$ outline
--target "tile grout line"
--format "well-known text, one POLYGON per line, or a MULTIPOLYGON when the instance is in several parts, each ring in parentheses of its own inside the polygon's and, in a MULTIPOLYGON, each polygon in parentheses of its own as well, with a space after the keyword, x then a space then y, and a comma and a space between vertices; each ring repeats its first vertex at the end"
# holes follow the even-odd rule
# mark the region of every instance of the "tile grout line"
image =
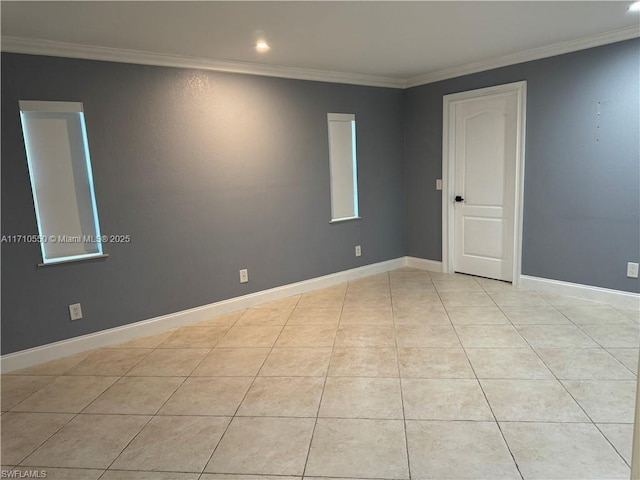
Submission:
MULTIPOLYGON (((107 387, 77 413, 72 413, 71 418, 26 455, 19 463, 12 468, 24 467, 24 465, 19 465, 27 458, 40 448, 45 443, 67 426, 76 418, 81 415, 88 415, 92 413, 84 413, 93 404, 103 395, 107 392, 123 378, 137 378, 135 377, 126 377, 127 373, 133 369, 149 355, 156 350, 171 350, 169 349, 160 349, 159 345, 148 350, 151 350, 122 375, 82 375, 85 376, 94 376, 98 377, 105 376, 119 377, 114 382, 107 387)), ((296 304, 291 311, 265 358, 262 362, 256 374, 252 376, 252 381, 235 411, 212 452, 203 469, 199 474, 199 479, 206 475, 204 471, 220 444, 245 399, 247 394, 259 376, 266 362, 273 351, 279 338, 298 305, 302 295, 296 300, 296 304)), ((103 470, 99 478, 102 478, 114 463, 147 426, 155 417, 161 417, 158 413, 185 383, 190 378, 192 378, 193 373, 203 361, 207 358, 224 336, 223 335, 208 351, 193 368, 190 373, 183 378, 183 380, 156 411, 156 412, 150 415, 150 419, 142 426, 138 432, 114 459, 108 467, 103 470)), ((408 444, 407 429, 407 422, 404 407, 404 402, 402 386, 402 377, 400 371, 400 365, 399 350, 396 332, 396 326, 393 302, 393 296, 391 296, 391 309, 393 325, 393 332, 395 344, 396 356, 398 371, 398 379, 400 383, 400 390, 403 413, 403 421, 405 429, 405 445, 409 470, 409 478, 411 478, 411 473, 408 444)), ((628 466, 628 463, 605 434, 604 434, 582 406, 568 390, 564 384, 541 357, 533 346, 529 342, 526 338, 523 338, 524 341, 535 354, 536 356, 549 371, 555 380, 560 383, 568 394, 584 413, 589 420, 613 448, 628 466)), ((323 387, 321 392, 315 419, 314 427, 309 442, 309 447, 302 475, 305 476, 314 435, 319 418, 319 415, 325 390, 328 380, 331 363, 337 340, 337 331, 330 354, 329 361, 325 375, 323 387)), ((519 472, 519 467, 511 451, 497 419, 482 387, 482 385, 469 358, 465 348, 461 341, 455 326, 449 317, 449 311, 443 306, 460 344, 477 382, 480 386, 490 410, 506 444, 519 472)), ((631 370, 597 341, 578 324, 569 318, 558 307, 542 297, 553 308, 569 320, 569 322, 594 341, 597 346, 588 347, 594 349, 600 348, 604 351, 618 363, 625 367, 625 369, 631 370)), ((66 374, 92 355, 90 354, 82 360, 59 375, 50 375, 55 378, 31 394, 14 406, 14 408, 61 377, 74 377, 76 376, 66 374)), ((524 337, 519 331, 517 327, 496 302, 493 298, 491 293, 482 284, 474 279, 475 283, 480 285, 482 291, 490 297, 492 301, 515 329, 521 337, 524 337)), ((347 282, 347 289, 343 298, 337 329, 339 329, 342 322, 342 318, 345 306, 349 284, 347 282)), ((586 422, 546 422, 527 421, 515 423, 539 423, 576 424, 589 424, 586 422)), ((112 415, 125 416, 129 414, 107 413, 105 414, 97 414, 95 415, 107 416, 112 415)), ((230 417, 227 415, 200 415, 204 417, 230 417)), ((49 413, 47 412, 14 412, 8 409, 7 413, 35 413, 49 413)), ((255 416, 258 418, 269 418, 273 417, 280 418, 291 418, 293 417, 261 416, 255 416)), ((231 325, 225 334, 238 323, 239 317, 231 325)), ((390 273, 386 272, 387 278, 389 282, 389 288, 391 293, 390 273)), ((80 467, 48 467, 51 468, 59 468, 80 469, 80 467)), ((144 376, 142 377, 161 378, 168 378, 164 376, 144 376)), ((85 468, 96 468, 96 470, 102 470, 102 467, 82 467, 85 468)), ((436 293, 441 302, 440 292, 436 289, 436 293)), ((619 423, 621 422, 600 422, 604 424, 619 423)), ((63 414, 66 412, 50 412, 54 414, 63 414)), ((601 381, 614 381, 611 379, 604 379, 601 381)), ((353 375, 350 376, 342 376, 343 378, 354 377, 353 375)), ((467 421, 465 420, 448 420, 451 421, 467 421)), ((300 377, 308 377, 308 375, 300 375, 300 377)), ((187 472, 197 475, 197 472, 187 472)), ((144 414, 131 414, 132 415, 146 415, 144 414)), ((498 291, 492 294, 502 293, 498 291)), ((310 416, 304 418, 315 418, 310 416)), ((527 380, 518 378, 517 380, 527 380)), ((625 379, 620 379, 620 381, 625 381, 625 379)), ((361 375, 355 375, 356 378, 361 375)), ((194 415, 185 415, 189 417, 194 415)), ((510 423, 506 421, 503 423, 510 423)))
MULTIPOLYGON (((65 427, 79 415, 79 413, 71 414, 71 418, 52 433, 41 442, 27 454, 18 462, 17 461, 15 467, 23 466, 25 465, 21 465, 28 457, 34 453, 55 435, 59 432, 65 427)), ((41 412, 14 412, 17 413, 43 413, 41 412)), ((63 413, 58 413, 59 414, 65 414, 63 413)))
MULTIPOLYGON (((636 376, 637 376, 633 371, 609 352, 607 348, 634 348, 632 347, 607 347, 597 340, 590 334, 582 328, 580 324, 577 324, 567 317, 582 333, 586 335, 602 349, 608 354, 616 361, 619 363, 626 369, 636 376)), ((582 326, 589 326, 586 324, 582 326)), ((598 325, 597 323, 592 325, 598 325)), ((611 326, 610 324, 606 326, 611 326)))
POLYGON ((319 418, 320 411, 322 404, 324 393, 329 376, 329 372, 337 338, 344 310, 344 306, 350 282, 347 282, 344 295, 340 309, 340 314, 336 328, 336 334, 334 337, 333 344, 331 348, 331 353, 329 358, 329 362, 324 378, 324 382, 319 401, 314 424, 309 441, 309 445, 302 472, 301 478, 304 479, 305 477, 313 441, 319 418))
MULTIPOLYGON (((497 418, 484 389, 478 377, 474 367, 466 351, 466 348, 460 338, 458 333, 452 321, 453 329, 464 353, 468 363, 473 372, 476 381, 482 393, 485 400, 504 443, 510 455, 518 473, 522 480, 524 480, 524 476, 512 450, 497 419, 497 418)), ((482 290, 498 308, 497 303, 478 281, 474 281, 479 285, 482 290)), ((448 316, 447 306, 446 308, 443 301, 443 305, 448 316)), ((504 316, 504 312, 500 309, 501 312, 504 316)), ((440 297, 439 291, 438 296, 440 297)))
MULTIPOLYGON (((62 425, 42 441, 19 461, 16 466, 25 466, 21 465, 26 459, 40 448, 49 440, 79 416, 98 398, 107 391, 125 375, 121 375, 104 375, 119 377, 115 381, 101 392, 78 412, 21 412, 17 411, 11 413, 28 413, 59 414, 63 415, 65 414, 72 415, 70 419, 62 425)), ((44 388, 54 382, 59 378, 66 377, 86 377, 101 376, 99 375, 80 375, 76 376, 72 375, 65 375, 93 355, 91 352, 77 363, 65 370, 55 378, 11 408, 13 409, 18 406, 44 388)), ((139 360, 130 368, 133 368, 147 356, 150 352, 139 360)), ((56 467, 48 467, 51 468, 58 468, 56 467)), ((99 348, 94 351, 100 350, 99 348)))
MULTIPOLYGON (((214 343, 214 344, 208 351, 197 363, 183 379, 183 380, 178 386, 167 398, 153 414, 151 414, 149 419, 120 452, 108 466, 98 480, 100 480, 111 467, 120 457, 125 450, 129 447, 148 425, 152 422, 155 417, 163 417, 157 413, 161 411, 161 410, 184 384, 191 375, 212 351, 215 347, 236 323, 240 317, 237 318, 229 327, 223 336, 214 343)), ((160 347, 161 345, 177 332, 181 328, 177 328, 172 334, 157 345, 148 355, 151 355, 151 353, 159 350, 168 350, 160 347)), ((151 378, 162 378, 162 376, 151 376, 151 378)), ((130 369, 126 372, 128 373, 133 370, 135 366, 130 369)))
MULTIPOLYGON (((591 423, 611 446, 626 465, 630 466, 628 463, 609 439, 600 429, 585 409, 569 390, 562 381, 544 360, 530 342, 522 335, 523 339, 538 358, 546 367, 554 378, 562 387, 572 399, 589 420, 591 423)), ((578 326, 559 309, 552 305, 557 310, 575 326, 578 326)), ((506 315, 500 306, 498 307, 501 311, 513 325, 510 318, 506 315)), ((585 424, 585 422, 557 422, 561 424, 570 423, 580 423, 585 424)), ((552 423, 550 422, 533 422, 536 423, 552 423)), ((599 347, 606 351, 601 345, 599 347)), ((587 332, 582 332, 587 335, 587 332)))
MULTIPOLYGON (((402 378, 400 364, 400 358, 396 332, 395 312, 393 298, 393 291, 391 287, 391 279, 389 273, 389 286, 391 297, 391 302, 392 318, 394 331, 394 335, 397 365, 398 369, 398 381, 399 385, 402 409, 405 442, 405 446, 407 457, 408 478, 411 480, 412 478, 411 462, 409 450, 409 445, 407 429, 407 422, 405 408, 404 396, 402 384, 402 378)), ((429 278, 431 280, 430 275, 429 278)))
MULTIPOLYGON (((287 322, 285 322, 265 357, 253 378, 243 397, 236 408, 235 412, 230 416, 230 420, 227 425, 211 453, 205 463, 200 473, 198 478, 203 476, 207 467, 212 460, 213 457, 230 427, 233 421, 236 417, 239 410, 246 398, 249 391, 250 391, 259 375, 259 374, 274 348, 283 331, 287 322)), ((293 313, 303 295, 300 295, 288 317, 287 316, 287 321, 293 313)), ((231 327, 235 326, 241 317, 241 315, 231 327)), ((245 309, 246 313, 249 309, 245 309)), ((244 347, 236 347, 240 349, 244 347)))
MULTIPOLYGON (((104 471, 98 480, 100 480, 106 473, 122 455, 127 448, 132 444, 155 418, 159 416, 158 413, 169 401, 186 381, 194 371, 211 352, 214 347, 211 347, 208 351, 183 379, 183 380, 173 392, 167 398, 153 414, 151 414, 149 419, 139 430, 114 458, 105 469, 104 471)), ((154 348, 153 351, 160 350, 165 350, 160 348, 161 343, 154 348)), ((127 372, 128 373, 136 366, 130 368, 127 372)), ((217 340, 214 345, 218 343, 221 340, 217 340)), ((169 336, 165 341, 169 338, 169 336)))
MULTIPOLYGON (((121 451, 114 458, 104 470, 98 479, 99 480, 101 479, 122 454, 151 422, 155 418, 159 416, 158 413, 184 384, 195 370, 211 352, 224 336, 215 342, 214 346, 208 349, 208 351, 183 379, 181 383, 176 388, 165 400, 154 413, 149 415, 149 419, 131 439, 121 451)), ((171 376, 150 376, 134 377, 136 376, 127 377, 126 375, 136 367, 140 363, 152 353, 158 350, 171 350, 169 349, 159 347, 174 334, 179 328, 153 348, 151 350, 147 355, 128 370, 119 378, 177 378, 182 377, 181 375, 171 376)), ((85 409, 102 395, 100 393, 85 409)), ((227 330, 226 334, 237 321, 237 319, 227 330)), ((119 381, 119 379, 105 391, 105 392, 119 381)), ((147 416, 144 414, 138 414, 141 416, 147 416)))
MULTIPOLYGON (((27 412, 13 411, 13 409, 17 407, 22 403, 52 383, 64 374, 60 374, 43 386, 32 393, 12 407, 11 409, 3 413, 13 413, 17 414, 22 413, 34 413, 57 414, 68 414, 72 415, 70 419, 62 425, 55 431, 41 442, 27 454, 18 462, 17 461, 15 467, 22 466, 21 463, 25 461, 30 456, 56 434, 60 431, 79 415, 80 412, 71 413, 63 412, 27 412)), ((75 365, 64 371, 63 373, 70 370, 75 367, 75 365)))

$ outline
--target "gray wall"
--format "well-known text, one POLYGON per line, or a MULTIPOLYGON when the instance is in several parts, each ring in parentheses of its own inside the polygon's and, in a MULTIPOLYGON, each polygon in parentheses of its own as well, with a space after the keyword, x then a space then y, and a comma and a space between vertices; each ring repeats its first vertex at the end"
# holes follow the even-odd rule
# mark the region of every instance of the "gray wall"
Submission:
POLYGON ((2 244, 2 353, 7 353, 326 274, 405 255, 441 260, 441 198, 434 186, 441 173, 442 95, 520 80, 528 81, 523 257, 523 274, 635 292, 640 290, 638 281, 625 278, 626 261, 638 261, 640 245, 639 39, 508 67, 401 91, 396 90, 37 56, 2 54, 2 235, 38 233, 17 107, 19 99, 74 101, 84 102, 102 233, 132 235, 132 244, 106 244, 109 259, 39 268, 40 252, 38 244, 2 244), (330 207, 326 112, 356 113, 357 121, 361 221, 329 225, 330 207), (85 320, 70 322, 67 305, 81 301, 85 320), (250 283, 238 284, 238 268, 249 268, 250 283), (363 257, 353 257, 355 244, 363 245, 363 257))
POLYGON ((626 278, 626 262, 638 262, 640 255, 640 104, 639 100, 640 40, 636 39, 601 47, 488 71, 409 89, 405 93, 405 169, 407 204, 407 255, 441 261, 441 192, 435 191, 435 179, 441 178, 442 150, 442 97, 447 94, 523 80, 527 80, 527 109, 522 273, 527 275, 633 292, 640 291, 639 280, 626 278))
POLYGON ((101 229, 104 234, 131 234, 132 244, 105 244, 109 259, 37 268, 41 258, 38 244, 2 244, 2 354, 331 273, 405 255, 405 213, 403 182, 403 91, 395 90, 156 67, 2 53, 2 234, 37 234, 37 228, 18 111, 19 99, 77 101, 84 103, 101 229), (361 221, 330 225, 330 195, 326 113, 332 112, 356 113, 361 221), (67 305, 81 301, 84 320, 70 322, 67 305), (248 267, 250 283, 239 285, 238 269, 248 267), (362 245, 362 258, 354 257, 354 245, 362 245))

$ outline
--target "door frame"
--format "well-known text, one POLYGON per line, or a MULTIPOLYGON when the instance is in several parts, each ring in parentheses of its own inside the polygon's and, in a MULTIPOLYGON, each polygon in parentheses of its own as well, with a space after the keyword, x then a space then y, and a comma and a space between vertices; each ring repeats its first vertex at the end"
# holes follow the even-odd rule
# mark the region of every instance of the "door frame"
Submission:
POLYGON ((526 110, 526 81, 511 83, 446 95, 443 96, 442 190, 442 273, 454 273, 454 217, 455 155, 454 143, 455 137, 455 117, 453 109, 457 103, 486 96, 503 95, 507 93, 517 92, 516 162, 514 224, 513 257, 513 285, 517 287, 520 283, 522 254, 523 206, 526 110))

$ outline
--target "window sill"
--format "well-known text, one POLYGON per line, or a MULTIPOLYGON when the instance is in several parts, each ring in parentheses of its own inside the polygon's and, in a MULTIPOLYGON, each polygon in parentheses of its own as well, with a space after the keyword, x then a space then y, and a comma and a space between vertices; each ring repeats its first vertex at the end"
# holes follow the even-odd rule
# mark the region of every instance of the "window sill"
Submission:
POLYGON ((92 254, 84 256, 71 258, 67 258, 59 260, 53 260, 49 262, 43 263, 39 263, 37 267, 44 267, 63 264, 79 262, 98 259, 106 258, 110 255, 106 254, 92 254))
POLYGON ((345 218, 335 219, 329 221, 330 224, 341 223, 351 221, 360 220, 363 218, 359 216, 355 216, 357 217, 349 217, 345 218))

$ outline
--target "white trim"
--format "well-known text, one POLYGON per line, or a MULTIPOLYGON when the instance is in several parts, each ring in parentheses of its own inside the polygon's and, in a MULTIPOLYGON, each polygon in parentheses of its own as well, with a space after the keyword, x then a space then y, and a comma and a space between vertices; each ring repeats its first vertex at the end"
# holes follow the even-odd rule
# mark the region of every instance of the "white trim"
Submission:
POLYGON ((317 70, 293 67, 286 67, 245 62, 218 60, 194 57, 85 45, 39 39, 7 36, 2 36, 1 43, 2 52, 96 60, 147 65, 196 69, 294 79, 403 89, 405 85, 405 80, 399 78, 317 70))
MULTIPOLYGON (((632 447, 631 479, 640 479, 640 374, 637 379, 635 403, 635 419, 633 432, 632 447)), ((640 372, 640 357, 638 360, 638 367, 640 372)))
POLYGON ((343 218, 333 219, 328 222, 329 224, 333 224, 347 222, 356 220, 360 220, 363 218, 359 216, 355 216, 353 217, 347 217, 343 218))
POLYGON ((4 373, 89 350, 119 343, 143 336, 162 332, 185 325, 206 320, 219 315, 251 307, 268 302, 353 280, 406 266, 407 262, 405 256, 390 260, 278 287, 154 318, 32 348, 1 356, 0 370, 4 373))
POLYGON ((640 37, 640 29, 635 26, 585 37, 578 39, 519 52, 503 56, 432 72, 408 78, 405 84, 405 88, 409 88, 480 72, 502 67, 550 57, 587 49, 640 37))
MULTIPOLYGON (((268 302, 385 272, 406 266, 436 272, 442 272, 442 262, 408 256, 394 259, 274 288, 150 319, 12 353, 0 357, 0 371, 5 373, 74 354, 123 342, 147 335, 164 332, 174 328, 206 320, 216 316, 255 306, 268 302)), ((640 295, 631 293, 522 275, 520 289, 545 291, 604 302, 623 308, 640 308, 640 295)))
POLYGON ((514 239, 513 278, 512 282, 514 287, 520 287, 522 259, 523 227, 524 203, 524 183, 526 151, 525 147, 526 143, 526 129, 527 117, 526 113, 527 97, 527 81, 522 81, 518 94, 518 121, 517 148, 516 179, 515 192, 516 202, 514 224, 514 239))
POLYGON ((408 256, 406 259, 406 266, 434 272, 442 272, 442 262, 438 261, 431 260, 408 256))
POLYGON ((453 251, 454 235, 453 208, 452 208, 455 174, 454 152, 453 143, 454 139, 450 132, 454 130, 454 117, 451 113, 455 103, 479 97, 517 92, 517 108, 516 147, 517 153, 516 164, 514 224, 513 263, 513 285, 518 287, 520 282, 522 249, 523 224, 522 220, 524 196, 525 128, 526 124, 526 81, 512 83, 457 93, 443 96, 443 132, 442 155, 442 177, 443 181, 442 196, 442 273, 452 273, 454 269, 453 262, 454 256, 453 251))
POLYGON ((327 113, 327 124, 330 178, 331 208, 331 219, 329 223, 359 219, 357 161, 356 119, 355 114, 335 113, 327 113), (349 133, 349 144, 347 145, 342 136, 345 132, 345 126, 349 133), (344 181, 350 177, 352 179, 348 184, 344 181), (341 132, 338 136, 336 129, 341 132), (346 212, 350 216, 343 216, 346 212))
POLYGON ((328 121, 334 121, 351 122, 355 121, 355 114, 335 113, 327 113, 328 121))
POLYGON ((592 286, 536 277, 524 275, 520 276, 520 288, 524 290, 533 290, 554 293, 559 295, 576 297, 601 302, 607 303, 615 307, 629 309, 640 309, 640 294, 615 290, 592 286))
POLYGON ((19 109, 23 112, 41 112, 64 113, 83 113, 83 102, 42 101, 24 100, 19 100, 19 109))
MULTIPOLYGON (((108 254, 100 253, 93 253, 91 254, 81 255, 69 257, 65 257, 58 259, 51 260, 46 262, 37 264, 38 267, 44 267, 80 262, 84 261, 108 258, 109 256, 108 254)), ((100 237, 99 235, 96 235, 96 239, 100 237)))
POLYGON ((296 79, 404 89, 427 84, 502 67, 577 51, 640 37, 640 30, 634 26, 528 50, 477 62, 427 73, 405 79, 391 77, 366 75, 308 69, 276 66, 201 58, 77 44, 40 39, 9 36, 1 36, 1 50, 4 52, 86 59, 159 66, 188 68, 296 79))

